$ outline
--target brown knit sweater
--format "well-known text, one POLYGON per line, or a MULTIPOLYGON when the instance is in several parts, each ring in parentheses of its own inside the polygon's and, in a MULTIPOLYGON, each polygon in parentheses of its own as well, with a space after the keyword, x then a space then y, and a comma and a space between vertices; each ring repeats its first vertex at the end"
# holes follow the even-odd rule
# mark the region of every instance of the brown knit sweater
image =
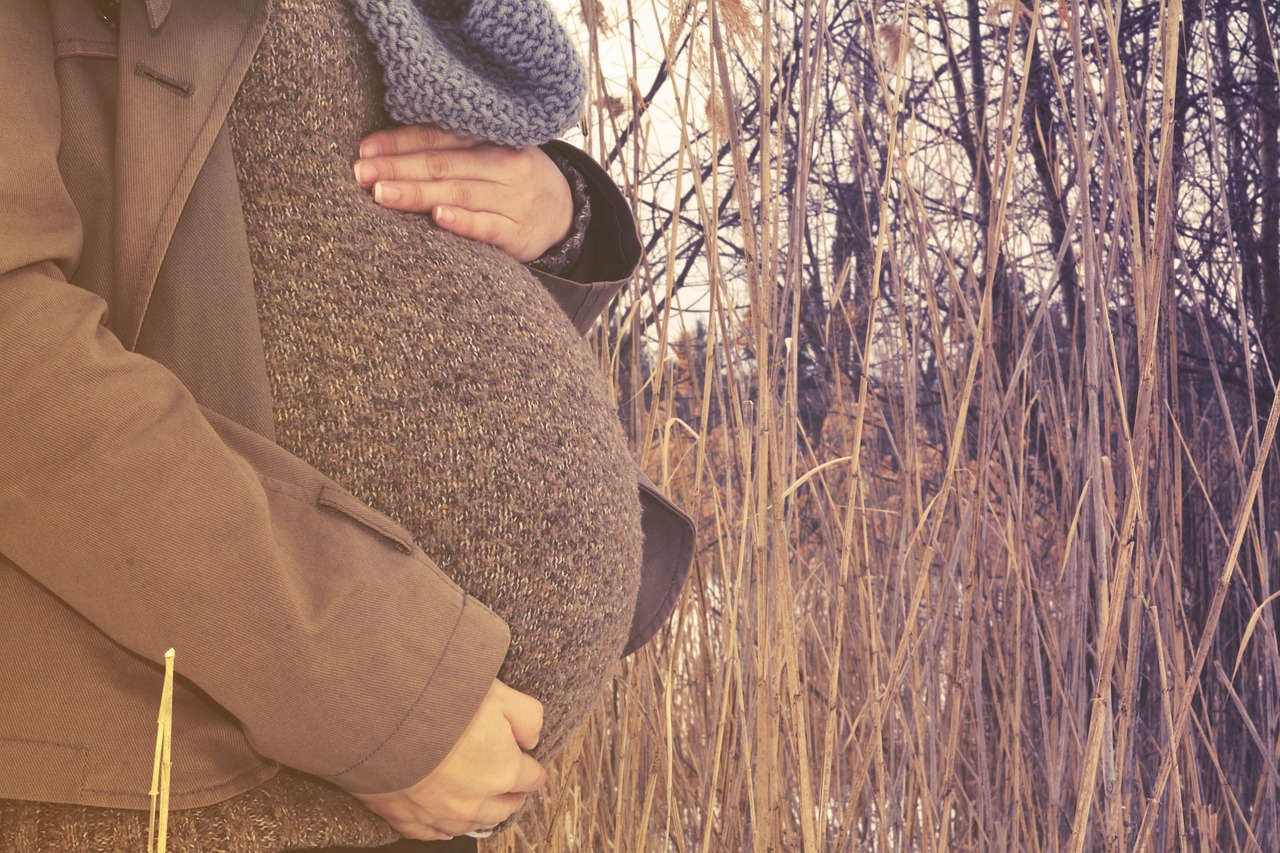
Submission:
MULTIPOLYGON (((347 793, 324 782, 285 770, 248 792, 213 806, 170 812, 166 850, 170 853, 277 853, 333 846, 375 847, 395 842, 400 836, 347 793)), ((148 812, 61 804, 0 800, 0 850, 4 853, 145 853, 148 841, 149 819, 148 812)), ((175 722, 175 737, 181 737, 181 720, 175 722)))
POLYGON ((386 123, 377 59, 344 0, 276 0, 274 17, 230 118, 276 412, 277 441, 406 527, 442 569, 512 624, 512 645, 501 677, 547 705, 541 754, 553 753, 590 705, 625 644, 640 581, 640 508, 625 439, 602 378, 567 318, 532 275, 500 250, 444 233, 423 216, 385 210, 352 180, 351 165, 361 137, 386 123))
MULTIPOLYGON (((280 444, 404 525, 446 573, 509 622, 513 642, 499 677, 544 702, 545 720, 538 758, 552 756, 590 709, 626 642, 638 588, 641 553, 640 512, 633 470, 607 388, 569 322, 530 273, 501 251, 443 233, 424 217, 384 210, 356 185, 350 170, 360 139, 388 123, 376 58, 346 0, 275 0, 269 27, 229 117, 247 224, 280 444)), ((343 790, 284 769, 273 780, 223 804, 172 814, 169 844, 171 852, 267 853, 334 845, 370 847, 392 842, 397 835, 343 790)), ((100 853, 145 849, 147 815, 130 811, 0 800, 0 850, 100 853)))
POLYGON ((625 644, 638 589, 641 548, 639 501, 626 443, 606 386, 592 357, 554 301, 531 274, 502 251, 442 232, 423 216, 385 210, 354 182, 350 169, 361 137, 386 123, 376 57, 344 0, 277 0, 272 21, 228 120, 236 153, 280 443, 407 528, 444 571, 510 623, 514 640, 500 677, 547 705, 541 754, 552 754, 590 707, 625 644))
POLYGON ((276 409, 278 442, 406 526, 446 573, 507 620, 513 643, 499 677, 545 703, 545 722, 538 757, 553 755, 591 707, 626 642, 638 587, 641 555, 640 514, 633 469, 608 390, 568 319, 530 273, 501 251, 442 232, 422 216, 381 209, 351 178, 351 165, 361 137, 385 124, 379 66, 346 2, 342 0, 277 0, 274 18, 230 116, 276 409))

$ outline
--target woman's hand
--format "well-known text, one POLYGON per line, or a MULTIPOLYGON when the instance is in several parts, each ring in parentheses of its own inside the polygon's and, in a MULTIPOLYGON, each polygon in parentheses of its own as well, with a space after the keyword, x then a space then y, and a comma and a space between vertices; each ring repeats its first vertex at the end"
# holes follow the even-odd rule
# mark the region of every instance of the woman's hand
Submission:
POLYGON ((523 805, 527 793, 540 789, 547 778, 542 766, 524 751, 536 746, 542 726, 542 703, 495 680, 468 727, 440 765, 422 781, 404 790, 385 794, 354 794, 365 806, 388 822, 397 832, 409 839, 441 840, 493 827, 508 818, 523 805))
POLYGON ((376 202, 391 209, 432 214, 434 222, 447 231, 499 247, 521 262, 533 261, 568 237, 573 215, 573 202, 568 183, 554 163, 537 147, 513 149, 427 125, 419 124, 380 130, 365 138, 353 170, 360 185, 372 189, 376 202))

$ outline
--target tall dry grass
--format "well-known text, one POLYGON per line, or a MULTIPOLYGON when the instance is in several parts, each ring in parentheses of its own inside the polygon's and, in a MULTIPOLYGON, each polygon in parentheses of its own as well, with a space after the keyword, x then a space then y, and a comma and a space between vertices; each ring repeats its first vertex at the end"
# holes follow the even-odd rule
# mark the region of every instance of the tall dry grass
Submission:
MULTIPOLYGON (((1274 409, 1269 388, 1185 394, 1178 357, 1206 328, 1178 289, 1173 86, 1179 55, 1180 0, 1160 4, 1144 89, 1125 88, 1116 39, 1119 7, 1075 1, 993 9, 987 116, 988 198, 949 135, 956 118, 950 81, 939 73, 940 20, 962 33, 965 4, 855 4, 870 61, 858 69, 832 61, 842 47, 829 24, 834 4, 746 7, 739 0, 581 7, 593 70, 667 50, 666 113, 640 107, 650 76, 630 81, 598 75, 588 145, 610 164, 651 228, 658 209, 692 192, 597 343, 644 466, 700 523, 694 572, 668 632, 621 667, 598 712, 555 769, 547 794, 517 830, 486 843, 489 850, 626 851, 1280 850, 1276 641, 1270 572, 1276 567, 1274 409), (858 305, 834 304, 824 319, 826 341, 851 332, 864 369, 829 381, 830 412, 820 437, 800 430, 799 306, 811 284, 800 246, 820 200, 834 156, 864 176, 874 197, 871 255, 836 269, 828 238, 813 251, 834 295, 843 276, 859 275, 858 305), (1027 111, 1030 32, 1068 52, 1051 77, 1056 109, 1073 116, 1062 157, 1071 179, 1065 244, 1052 246, 1028 193, 1027 111), (705 255, 680 296, 671 293, 690 233, 699 229, 735 249, 705 255), (1075 265, 1080 293, 1074 309, 1049 291, 1066 262, 1075 265), (1001 313, 997 296, 1010 266, 1021 294, 1018 320, 1001 313), (790 87, 749 87, 801 62, 790 87), (1008 322, 1018 327, 1006 362, 996 346, 1008 322), (705 322, 705 342, 692 345, 691 317, 705 322), (792 25, 811 34, 790 54, 792 25), (664 40, 641 39, 657 18, 664 40), (722 167, 702 170, 727 145, 722 167), (644 338, 644 356, 621 342, 644 338)), ((1246 330, 1208 346, 1252 358, 1246 330)))

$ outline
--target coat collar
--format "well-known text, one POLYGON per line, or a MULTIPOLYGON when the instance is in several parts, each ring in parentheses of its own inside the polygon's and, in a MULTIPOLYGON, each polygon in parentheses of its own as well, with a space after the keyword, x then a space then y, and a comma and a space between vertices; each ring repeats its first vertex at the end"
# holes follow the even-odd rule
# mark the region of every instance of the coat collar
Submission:
POLYGON ((146 5, 148 14, 148 18, 151 29, 157 29, 163 24, 169 13, 172 6, 173 0, 146 0, 146 5))
POLYGON ((123 3, 119 34, 119 97, 117 109, 115 216, 117 232, 115 260, 113 330, 130 349, 135 345, 157 275, 186 200, 223 125, 229 108, 261 40, 269 12, 270 0, 204 0, 179 4, 170 0, 146 0, 144 16, 142 3, 123 3))

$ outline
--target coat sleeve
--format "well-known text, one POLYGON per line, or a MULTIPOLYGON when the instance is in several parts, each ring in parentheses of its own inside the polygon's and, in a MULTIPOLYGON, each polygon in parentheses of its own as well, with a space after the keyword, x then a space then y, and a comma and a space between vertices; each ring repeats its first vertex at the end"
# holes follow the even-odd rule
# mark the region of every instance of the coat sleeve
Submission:
POLYGON ((485 695, 506 653, 507 626, 443 575, 400 528, 270 441, 197 405, 186 388, 164 366, 126 350, 104 325, 106 302, 69 282, 80 259, 83 225, 59 172, 60 106, 44 3, 18 2, 4 16, 25 38, 5 40, 11 49, 0 53, 0 469, 0 553, 121 646, 153 662, 171 645, 179 650, 180 673, 236 717, 260 754, 361 792, 397 790, 419 781, 448 753, 485 695))
POLYGON ((530 267, 530 269, 556 300, 580 334, 585 334, 604 310, 631 278, 640 260, 641 247, 635 223, 626 199, 604 170, 585 152, 563 142, 556 141, 544 146, 569 160, 585 178, 591 203, 591 215, 580 256, 572 267, 556 276, 530 267))

